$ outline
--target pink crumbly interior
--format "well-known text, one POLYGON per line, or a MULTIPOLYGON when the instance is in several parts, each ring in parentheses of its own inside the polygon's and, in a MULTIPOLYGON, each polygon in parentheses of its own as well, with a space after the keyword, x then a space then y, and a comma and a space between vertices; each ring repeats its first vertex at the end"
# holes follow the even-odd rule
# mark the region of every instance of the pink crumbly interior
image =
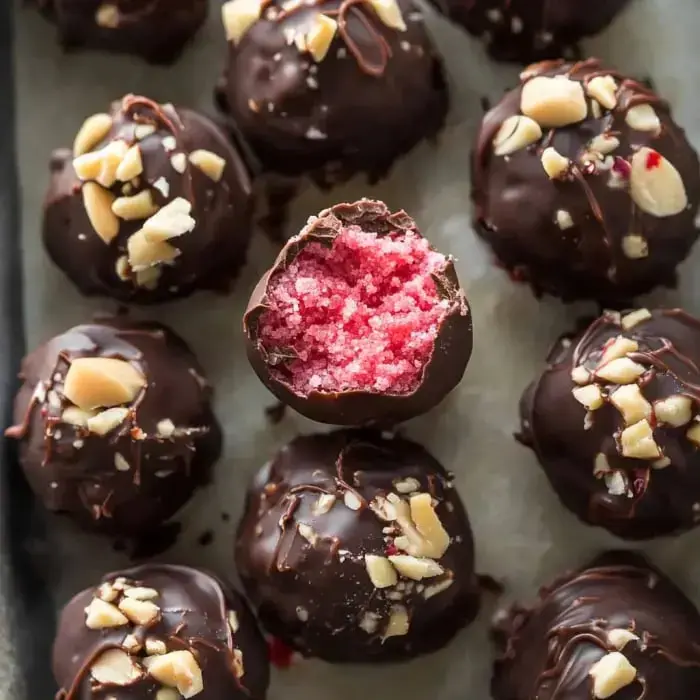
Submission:
POLYGON ((274 377, 283 381, 298 394, 305 395, 311 391, 330 392, 357 390, 396 394, 410 393, 418 387, 426 364, 431 356, 440 325, 451 304, 441 298, 431 274, 444 270, 446 257, 432 250, 424 238, 411 232, 382 236, 351 226, 342 230, 329 249, 316 242, 308 244, 291 264, 272 278, 268 288, 270 307, 260 318, 259 336, 267 352, 281 353, 285 359, 269 367, 274 377))

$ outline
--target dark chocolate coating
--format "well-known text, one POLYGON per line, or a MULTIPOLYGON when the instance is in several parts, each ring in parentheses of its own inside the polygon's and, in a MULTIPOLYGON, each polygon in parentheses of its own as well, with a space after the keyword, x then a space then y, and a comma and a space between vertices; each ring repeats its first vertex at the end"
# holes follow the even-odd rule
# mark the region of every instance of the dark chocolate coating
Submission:
POLYGON ((582 38, 596 34, 608 26, 627 4, 628 0, 432 0, 433 4, 452 20, 483 40, 489 54, 497 60, 527 63, 534 61, 571 56, 577 52, 576 44, 582 38))
POLYGON ((210 468, 221 452, 221 435, 210 405, 212 392, 194 355, 181 338, 161 325, 116 319, 78 326, 54 338, 24 359, 20 376, 23 383, 15 401, 14 424, 6 434, 20 440, 20 460, 31 487, 48 510, 66 514, 88 529, 123 535, 141 534, 163 522, 188 501, 196 488, 208 480, 210 468), (62 393, 65 376, 72 360, 82 357, 112 357, 126 360, 143 373, 148 382, 130 407, 128 418, 104 436, 65 422, 61 416, 70 403, 62 393), (163 433, 158 423, 170 419, 175 429, 171 436, 163 433))
POLYGON ((697 416, 700 403, 700 322, 679 309, 650 311, 651 317, 626 330, 621 329, 619 314, 609 311, 576 337, 559 341, 551 353, 546 370, 526 391, 521 402, 522 438, 535 452, 563 504, 586 522, 604 527, 618 536, 629 539, 644 539, 688 530, 700 523, 700 454, 698 445, 687 437, 687 431, 695 424, 691 421, 675 427, 659 419, 657 403, 672 396, 686 397, 690 402, 689 416, 697 416), (617 384, 603 379, 595 380, 603 392, 604 405, 590 412, 571 394, 577 385, 572 378, 574 368, 583 367, 592 372, 601 365, 601 353, 619 336, 635 341, 639 349, 626 355, 646 370, 636 381, 651 410, 648 418, 660 455, 646 459, 623 456, 620 433, 627 427, 623 415, 611 401, 617 384), (605 454, 610 472, 594 469, 599 454, 605 454), (623 480, 611 476, 615 470, 623 480))
POLYGON ((694 221, 700 202, 700 164, 682 129, 673 121, 669 105, 648 87, 605 67, 595 58, 580 63, 548 62, 527 68, 519 85, 485 115, 473 152, 472 196, 475 208, 475 227, 479 235, 491 246, 500 264, 517 280, 528 282, 537 294, 548 293, 567 300, 590 298, 618 307, 658 285, 673 286, 676 280, 676 266, 687 256, 698 235, 694 221), (523 86, 535 76, 567 76, 585 86, 595 77, 612 76, 617 82, 617 106, 611 110, 601 108, 601 118, 596 118, 591 100, 584 120, 558 129, 543 128, 543 137, 531 145, 506 156, 495 155, 492 143, 505 119, 520 114, 523 86), (669 161, 679 173, 686 191, 687 207, 671 216, 655 216, 636 206, 630 194, 629 177, 631 157, 642 147, 649 147, 669 161), (625 122, 629 108, 650 104, 661 122, 660 134, 634 129, 625 122), (544 170, 541 159, 545 147, 553 147, 572 162, 565 176, 551 180, 544 170), (588 144, 602 133, 620 140, 619 146, 601 160, 586 155, 588 144), (636 256, 624 247, 629 236, 636 237, 648 250, 636 256), (557 223, 558 211, 570 216, 569 226, 557 223))
POLYGON ((383 662, 404 660, 443 648, 457 632, 474 618, 479 606, 479 592, 474 571, 473 541, 466 512, 444 469, 422 446, 400 438, 382 438, 373 432, 341 431, 296 438, 259 472, 251 486, 237 537, 236 562, 246 591, 267 631, 304 655, 334 662, 383 662), (434 509, 451 541, 439 564, 445 571, 437 577, 416 581, 400 576, 398 585, 376 589, 369 577, 363 555, 402 554, 394 543, 401 528, 395 523, 383 519, 373 510, 388 494, 412 482, 418 492, 430 493, 437 503, 434 509), (409 613, 408 633, 382 639, 395 606, 409 613), (330 509, 320 508, 321 496, 330 499, 330 509), (302 535, 304 525, 311 531, 302 535))
POLYGON ((294 260, 307 243, 318 242, 329 245, 344 227, 351 225, 382 235, 412 231, 419 234, 415 222, 403 211, 392 214, 383 202, 364 199, 351 204, 339 204, 321 212, 298 235, 291 238, 283 248, 273 266, 260 281, 252 294, 244 319, 248 358, 258 377, 278 399, 307 417, 319 422, 345 426, 380 425, 388 426, 423 414, 441 402, 461 381, 471 355, 473 338, 471 314, 452 261, 449 257, 440 277, 434 278, 440 294, 452 302, 439 330, 432 356, 424 368, 419 387, 410 394, 395 394, 356 390, 337 393, 311 391, 304 395, 297 394, 284 379, 284 363, 270 364, 271 348, 265 348, 258 336, 257 322, 268 306, 267 289, 272 278, 294 260))
POLYGON ((137 54, 152 63, 163 64, 171 63, 179 57, 183 49, 202 25, 207 15, 208 0, 96 0, 30 0, 57 26, 61 44, 67 49, 78 49, 85 48, 137 54))
POLYGON ((364 172, 372 182, 384 177, 395 161, 424 139, 434 137, 444 124, 448 106, 448 94, 442 63, 425 29, 420 11, 410 0, 397 0, 407 30, 401 31, 384 24, 366 0, 320 0, 283 9, 281 0, 264 0, 262 15, 235 45, 231 40, 224 75, 217 90, 217 101, 245 135, 266 170, 290 176, 308 175, 321 187, 326 188, 364 172), (308 52, 301 52, 287 34, 298 36, 309 30, 319 12, 338 20, 339 27, 324 59, 317 63, 308 52))
POLYGON ((565 575, 541 590, 538 602, 532 608, 514 607, 496 630, 498 649, 492 681, 493 700, 591 700, 594 696, 590 668, 608 653, 621 653, 636 670, 635 679, 610 696, 612 700, 683 700, 698 696, 700 689, 700 616, 694 606, 676 585, 639 555, 626 552, 610 552, 598 558, 583 570, 565 575), (631 639, 621 648, 615 637, 622 630, 631 632, 639 638, 631 639))
MULTIPOLYGON (((194 696, 201 700, 264 700, 269 678, 267 649, 253 616, 241 596, 207 573, 183 566, 150 564, 106 575, 101 586, 87 589, 78 594, 66 605, 61 614, 53 654, 53 672, 60 689, 56 700, 86 700, 109 697, 118 700, 154 699, 162 685, 147 673, 142 664, 150 649, 145 643, 146 639, 164 643, 166 653, 186 650, 192 653, 202 673, 203 689, 194 696), (160 608, 158 617, 152 624, 140 625, 130 623, 103 629, 91 629, 86 626, 86 609, 95 597, 111 597, 108 586, 117 581, 134 586, 150 588, 159 594, 151 601, 160 608), (122 648, 139 668, 130 684, 98 683, 91 678, 90 669, 104 651, 122 648), (139 642, 139 647, 123 646, 127 635, 133 635, 139 642)), ((117 597, 111 604, 118 605, 124 594, 115 590, 117 597)))
POLYGON ((252 230, 252 182, 242 157, 216 124, 203 115, 191 110, 158 104, 146 98, 129 95, 112 105, 113 125, 107 136, 91 150, 96 151, 122 138, 130 145, 137 142, 134 130, 137 124, 153 124, 157 130, 139 141, 144 170, 136 184, 116 182, 110 189, 115 196, 134 195, 148 188, 155 203, 162 207, 181 196, 192 204, 191 215, 196 223, 194 229, 169 241, 181 252, 173 263, 158 266, 160 276, 154 286, 139 284, 130 269, 121 277, 117 270, 117 261, 126 254, 128 238, 142 227, 145 219, 121 220, 118 235, 107 244, 95 232, 88 218, 83 200, 82 184, 73 167, 73 153, 66 149, 56 150, 51 159, 51 180, 44 207, 43 237, 48 254, 84 295, 108 296, 120 301, 147 304, 183 297, 201 289, 226 291, 246 260, 246 253, 252 230), (217 182, 187 160, 183 174, 175 170, 171 158, 178 153, 188 154, 202 148, 225 159, 223 177, 217 182), (166 149, 164 143, 175 137, 176 149, 166 149), (153 183, 166 182, 167 196, 153 183))

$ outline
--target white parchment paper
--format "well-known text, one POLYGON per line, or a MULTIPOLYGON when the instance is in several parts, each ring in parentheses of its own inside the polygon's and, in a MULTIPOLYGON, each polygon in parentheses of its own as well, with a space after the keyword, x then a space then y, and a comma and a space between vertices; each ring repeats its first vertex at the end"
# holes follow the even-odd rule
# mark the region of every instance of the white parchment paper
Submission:
MULTIPOLYGON (((291 231, 325 206, 366 196, 384 199, 392 208, 405 208, 439 249, 455 255, 474 315, 475 351, 463 383, 440 408, 406 426, 407 435, 423 443, 456 475, 456 484, 469 510, 476 540, 478 570, 504 581, 507 592, 502 601, 485 598, 480 618, 441 653, 409 664, 383 668, 350 668, 305 661, 286 671, 274 671, 270 700, 350 700, 371 692, 379 698, 458 700, 487 700, 491 653, 487 638, 488 621, 497 606, 512 598, 532 598, 538 586, 564 569, 582 564, 600 548, 621 545, 610 534, 581 524, 560 506, 530 452, 514 442, 519 394, 540 367, 550 343, 570 326, 585 306, 565 306, 551 299, 538 301, 494 267, 469 226, 469 148, 481 114, 480 97, 496 98, 517 80, 518 69, 489 62, 477 41, 429 12, 426 19, 446 60, 454 100, 449 122, 438 149, 423 145, 398 164, 388 180, 371 189, 359 180, 325 195, 308 188, 294 206, 291 231)), ((22 232, 26 332, 30 347, 73 325, 88 320, 95 311, 115 309, 111 302, 83 299, 49 262, 40 245, 40 209, 48 178, 47 158, 54 147, 70 144, 84 117, 104 108, 127 91, 210 111, 212 88, 226 53, 216 0, 207 26, 174 68, 153 68, 134 58, 93 53, 65 55, 56 46, 54 29, 17 0, 16 59, 18 102, 18 152, 22 192, 22 232)), ((274 258, 275 249, 261 233, 255 239, 248 264, 230 298, 203 295, 157 308, 136 311, 134 316, 167 322, 191 343, 216 387, 216 409, 225 430, 226 446, 212 486, 200 492, 179 518, 186 526, 176 545, 158 559, 208 567, 233 580, 233 535, 249 476, 295 433, 324 429, 290 412, 280 426, 270 426, 263 412, 274 401, 249 367, 244 355, 240 320, 252 287, 274 258), (205 530, 215 531, 214 541, 205 548, 196 543, 205 530)), ((700 2, 696 0, 632 0, 630 9, 607 32, 586 44, 587 51, 630 73, 652 79, 656 88, 673 104, 677 120, 685 126, 696 147, 700 147, 700 2)), ((81 588, 94 584, 105 571, 128 564, 105 540, 78 532, 62 520, 53 519, 48 540, 33 542, 34 553, 50 580, 57 607, 81 588)), ((700 603, 700 532, 641 546, 700 603)), ((679 304, 700 315, 700 246, 683 268, 679 290, 657 293, 644 303, 679 304)))

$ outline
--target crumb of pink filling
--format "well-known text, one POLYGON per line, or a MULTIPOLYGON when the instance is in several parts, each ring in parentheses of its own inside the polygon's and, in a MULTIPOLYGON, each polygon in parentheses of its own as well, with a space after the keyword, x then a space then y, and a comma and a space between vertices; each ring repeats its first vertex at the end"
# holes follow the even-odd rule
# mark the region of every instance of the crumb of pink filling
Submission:
POLYGON ((351 225, 338 234, 331 249, 316 243, 308 244, 289 266, 273 276, 268 286, 269 308, 259 318, 259 337, 267 352, 285 358, 269 366, 274 378, 283 381, 299 394, 304 395, 313 390, 324 392, 359 390, 396 394, 410 393, 419 386, 425 365, 430 360, 440 325, 451 306, 447 300, 441 298, 431 275, 442 271, 446 264, 446 257, 430 249, 427 240, 411 232, 381 237, 351 225))

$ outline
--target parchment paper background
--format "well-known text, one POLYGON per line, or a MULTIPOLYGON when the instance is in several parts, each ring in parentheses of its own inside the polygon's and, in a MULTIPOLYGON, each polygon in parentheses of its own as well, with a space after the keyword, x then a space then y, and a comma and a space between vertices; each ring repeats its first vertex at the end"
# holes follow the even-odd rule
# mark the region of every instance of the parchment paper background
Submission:
MULTIPOLYGON (((349 700, 370 693, 379 698, 458 700, 487 700, 491 650, 487 640, 488 623, 497 606, 514 597, 531 598, 539 585, 568 567, 577 566, 601 548, 621 545, 604 532, 581 525, 560 506, 531 455, 511 438, 517 426, 517 402, 521 391, 540 366, 550 343, 590 306, 564 306, 553 300, 536 301, 525 288, 514 285, 494 267, 470 228, 468 163, 470 144, 481 113, 480 97, 495 98, 516 81, 518 70, 488 61, 477 41, 428 12, 427 21, 446 60, 454 100, 448 126, 437 149, 423 145, 399 163, 389 179, 373 189, 358 181, 327 194, 307 190, 294 208, 290 230, 296 231, 307 217, 327 205, 365 195, 383 199, 393 208, 406 208, 440 250, 454 254, 474 314, 475 352, 459 389, 437 410, 406 425, 407 435, 425 444, 456 476, 456 484, 468 508, 476 538, 478 570, 502 580, 508 591, 500 603, 486 597, 480 618, 440 654, 405 665, 382 668, 335 667, 319 662, 303 662, 287 671, 274 671, 270 700, 349 700)), ((56 46, 54 28, 16 1, 16 57, 18 76, 18 157, 21 173, 23 225, 22 232, 27 338, 30 347, 112 305, 106 301, 84 300, 49 262, 40 246, 40 210, 48 176, 47 160, 53 147, 70 144, 85 115, 104 110, 112 100, 129 91, 211 112, 211 91, 226 52, 217 1, 213 1, 210 21, 176 66, 166 69, 150 67, 135 58, 94 53, 65 56, 56 46)), ((231 297, 203 296, 135 313, 171 324, 194 347, 216 388, 216 407, 226 433, 226 452, 217 467, 215 484, 199 493, 180 518, 186 526, 176 545, 158 559, 205 566, 233 579, 232 540, 248 477, 294 434, 323 429, 290 412, 281 424, 272 428, 263 412, 273 401, 245 361, 240 320, 253 285, 275 256, 275 249, 261 233, 255 237, 248 264, 231 297), (197 545, 198 536, 210 528, 216 535, 209 547, 197 545)), ((685 126, 696 147, 700 147, 700 50, 700 2, 696 0, 632 0, 631 7, 607 33, 585 44, 588 51, 633 74, 651 77, 656 88, 673 104, 677 120, 685 126)), ((128 563, 102 539, 79 533, 61 520, 51 519, 49 540, 32 542, 33 553, 51 583, 57 608, 79 589, 94 584, 105 571, 128 563)), ((699 532, 643 546, 700 604, 700 536, 699 532)), ((656 294, 644 303, 683 304, 690 312, 700 313, 700 246, 683 268, 680 289, 656 294)))

